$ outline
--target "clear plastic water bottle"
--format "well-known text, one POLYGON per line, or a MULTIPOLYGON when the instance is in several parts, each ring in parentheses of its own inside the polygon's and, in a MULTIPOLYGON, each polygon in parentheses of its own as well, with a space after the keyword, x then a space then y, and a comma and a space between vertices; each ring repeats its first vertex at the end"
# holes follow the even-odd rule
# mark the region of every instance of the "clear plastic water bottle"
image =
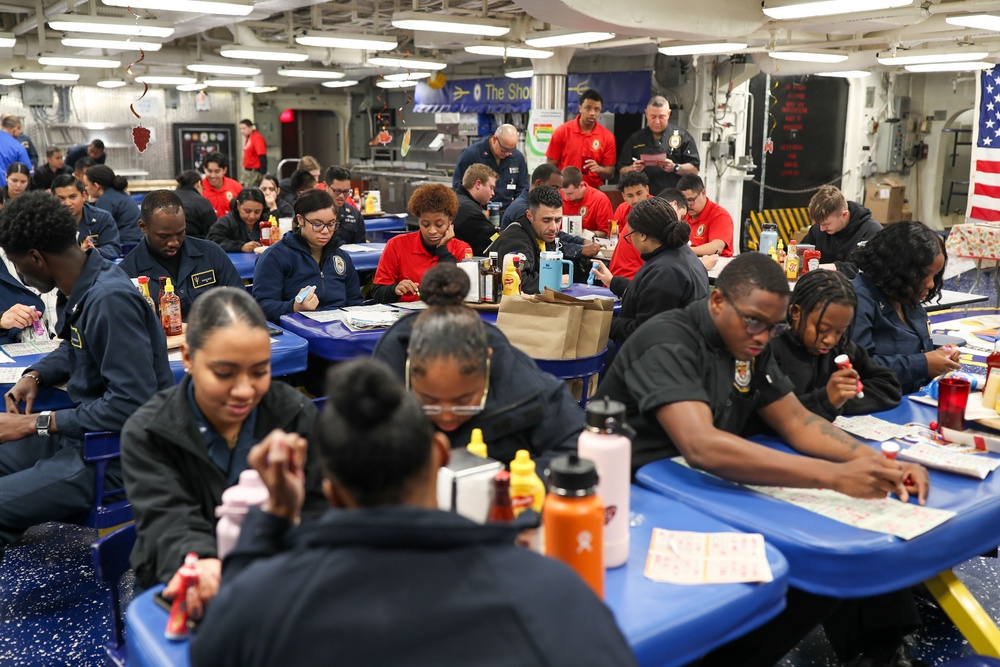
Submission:
POLYGON ((760 236, 760 241, 758 251, 766 255, 769 254, 770 250, 775 249, 778 241, 777 226, 773 223, 764 223, 760 236))

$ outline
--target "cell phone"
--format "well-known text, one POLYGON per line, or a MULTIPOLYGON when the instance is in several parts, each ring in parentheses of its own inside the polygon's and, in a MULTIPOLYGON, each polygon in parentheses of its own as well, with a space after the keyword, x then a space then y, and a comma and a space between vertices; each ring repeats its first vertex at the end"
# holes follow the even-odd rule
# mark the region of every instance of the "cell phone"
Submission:
POLYGON ((268 331, 271 336, 281 336, 284 332, 282 329, 268 325, 268 331))
MULTIPOLYGON (((172 601, 167 599, 160 593, 156 593, 154 596, 154 601, 156 605, 164 609, 169 613, 172 606, 172 601)), ((189 630, 193 632, 197 629, 199 623, 189 618, 187 622, 189 630)))

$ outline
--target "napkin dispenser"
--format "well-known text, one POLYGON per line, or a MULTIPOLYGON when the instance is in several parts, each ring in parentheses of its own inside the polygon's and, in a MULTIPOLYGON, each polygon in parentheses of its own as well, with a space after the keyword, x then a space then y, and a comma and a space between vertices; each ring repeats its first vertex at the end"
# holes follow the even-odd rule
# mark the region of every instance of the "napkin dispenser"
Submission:
POLYGON ((437 500, 440 509, 457 513, 477 523, 484 524, 487 519, 491 500, 492 482, 495 475, 504 469, 503 463, 488 457, 480 457, 470 453, 464 448, 451 449, 451 456, 448 464, 438 470, 437 481, 437 500))

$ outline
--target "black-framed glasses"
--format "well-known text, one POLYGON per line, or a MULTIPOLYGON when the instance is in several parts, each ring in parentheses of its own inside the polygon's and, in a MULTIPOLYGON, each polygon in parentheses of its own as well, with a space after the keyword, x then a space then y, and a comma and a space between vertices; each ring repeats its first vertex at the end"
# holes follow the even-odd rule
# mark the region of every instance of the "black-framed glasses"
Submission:
POLYGON ((320 232, 326 229, 335 230, 338 225, 338 221, 326 222, 327 223, 309 220, 309 219, 302 216, 303 221, 309 224, 314 232, 320 232))
POLYGON ((509 155, 513 153, 517 148, 516 144, 509 148, 504 146, 498 137, 496 141, 497 141, 498 151, 503 155, 509 155))
POLYGON ((629 244, 633 244, 632 237, 632 236, 635 232, 633 231, 627 232, 629 233, 624 234, 622 238, 629 244))
POLYGON ((766 331, 772 337, 781 335, 789 329, 789 325, 786 321, 782 321, 775 323, 768 323, 754 317, 745 316, 736 306, 734 302, 723 292, 723 297, 736 313, 744 322, 747 333, 752 336, 758 335, 766 331))
MULTIPOLYGON (((450 413, 456 416, 464 416, 469 417, 474 416, 480 413, 485 409, 489 388, 490 366, 490 361, 489 357, 486 361, 486 382, 479 405, 470 405, 450 406, 446 407, 439 405, 430 405, 422 404, 423 413, 428 416, 438 416, 444 413, 450 413)), ((407 391, 411 391, 410 374, 410 361, 407 357, 405 368, 405 386, 407 391)))
POLYGON ((350 196, 353 192, 350 188, 346 189, 340 189, 328 188, 327 191, 332 195, 346 196, 350 196))

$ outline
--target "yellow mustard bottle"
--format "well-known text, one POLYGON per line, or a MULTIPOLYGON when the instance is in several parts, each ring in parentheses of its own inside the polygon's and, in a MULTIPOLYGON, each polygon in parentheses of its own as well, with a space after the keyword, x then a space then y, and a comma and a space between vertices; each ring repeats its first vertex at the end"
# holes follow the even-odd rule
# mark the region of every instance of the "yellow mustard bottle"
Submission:
POLYGON ((484 442, 482 430, 476 427, 472 432, 470 441, 467 445, 467 451, 472 454, 484 458, 488 457, 488 449, 486 443, 484 442))
POLYGON ((502 291, 503 296, 517 295, 521 293, 520 279, 514 262, 512 261, 507 264, 502 277, 503 290, 502 291))
POLYGON ((526 509, 530 508, 540 513, 544 503, 546 492, 544 485, 536 472, 536 465, 527 450, 518 450, 514 458, 509 465, 510 473, 510 494, 512 507, 515 517, 522 513, 526 509))

